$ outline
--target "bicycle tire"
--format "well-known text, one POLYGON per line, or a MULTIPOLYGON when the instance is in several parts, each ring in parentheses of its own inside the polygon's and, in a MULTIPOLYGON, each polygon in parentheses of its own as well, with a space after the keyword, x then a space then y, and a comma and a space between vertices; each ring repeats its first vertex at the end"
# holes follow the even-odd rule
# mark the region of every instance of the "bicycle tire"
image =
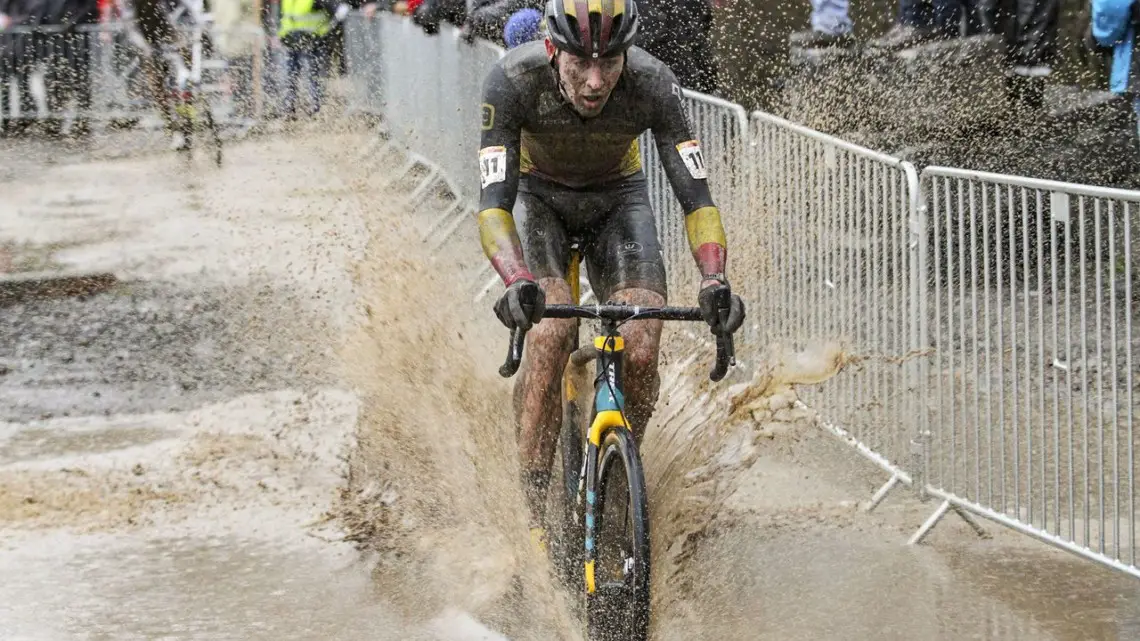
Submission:
POLYGON ((563 407, 562 426, 557 443, 556 461, 554 465, 555 478, 550 491, 552 500, 549 504, 548 520, 557 520, 553 530, 552 547, 556 569, 563 586, 571 592, 579 590, 583 580, 581 573, 584 556, 584 534, 578 507, 578 475, 581 471, 581 458, 583 454, 583 442, 580 431, 578 403, 570 399, 563 407))
MULTIPOLYGON (((612 518, 620 513, 631 527, 627 534, 629 547, 623 565, 628 564, 619 587, 597 579, 597 590, 587 601, 587 634, 589 641, 644 641, 648 638, 650 595, 650 539, 648 505, 643 469, 636 443, 628 429, 611 429, 604 436, 598 458, 594 539, 597 543, 599 559, 616 520, 612 518), (625 487, 628 512, 607 511, 607 499, 612 483, 620 483, 625 487)), ((601 567, 596 572, 606 572, 608 568, 601 567)))
POLYGON ((214 162, 217 167, 221 167, 223 163, 222 142, 218 128, 210 107, 205 101, 202 102, 202 109, 207 129, 210 135, 214 153, 214 162))
POLYGON ((565 403, 564 412, 559 444, 562 467, 562 482, 564 495, 567 507, 572 508, 577 497, 579 481, 583 456, 583 442, 580 423, 581 412, 576 401, 570 400, 565 403))

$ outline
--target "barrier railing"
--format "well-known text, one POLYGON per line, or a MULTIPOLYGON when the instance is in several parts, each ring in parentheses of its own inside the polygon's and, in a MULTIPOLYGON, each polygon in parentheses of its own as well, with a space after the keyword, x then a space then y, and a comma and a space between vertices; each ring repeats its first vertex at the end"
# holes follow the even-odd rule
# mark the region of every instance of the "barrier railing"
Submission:
MULTIPOLYGON (((478 151, 479 129, 471 124, 478 122, 483 80, 488 70, 502 55, 502 50, 486 42, 462 43, 458 29, 444 25, 438 35, 430 36, 409 21, 388 14, 377 16, 379 48, 371 54, 380 68, 382 93, 379 101, 386 118, 389 132, 410 148, 433 162, 448 176, 467 198, 478 197, 478 176, 469 170, 478 151)), ((355 30, 366 29, 363 18, 356 18, 355 30)))
POLYGON ((752 115, 750 131, 751 196, 750 217, 730 235, 737 248, 733 273, 748 275, 737 280, 762 329, 762 343, 780 342, 812 348, 842 362, 842 374, 798 391, 803 401, 817 411, 825 428, 846 440, 892 476, 867 505, 872 510, 898 482, 912 482, 905 469, 911 467, 918 406, 917 394, 925 326, 920 306, 922 262, 920 247, 923 226, 917 206, 918 177, 913 165, 758 111, 752 115))
MULTIPOLYGON (((740 105, 694 91, 684 90, 682 102, 693 135, 699 141, 708 170, 710 187, 714 200, 724 213, 726 231, 733 240, 732 228, 743 226, 747 218, 744 195, 747 182, 747 166, 739 164, 739 159, 745 157, 744 142, 747 138, 747 114, 740 105)), ((651 133, 647 132, 638 139, 648 185, 667 271, 667 284, 671 296, 685 297, 694 295, 699 277, 688 243, 684 217, 660 162, 658 149, 651 133)), ((734 246, 730 251, 734 261, 744 256, 734 246)))
POLYGON ((1134 264, 1140 254, 1140 193, 932 166, 923 172, 922 184, 930 221, 929 337, 934 351, 926 381, 924 418, 928 423, 927 491, 944 502, 912 540, 919 541, 951 506, 980 515, 1063 548, 1140 577, 1137 544, 1137 450, 1140 446, 1140 397, 1136 367, 1140 365, 1140 333, 1133 329, 1140 315, 1140 269, 1134 264))

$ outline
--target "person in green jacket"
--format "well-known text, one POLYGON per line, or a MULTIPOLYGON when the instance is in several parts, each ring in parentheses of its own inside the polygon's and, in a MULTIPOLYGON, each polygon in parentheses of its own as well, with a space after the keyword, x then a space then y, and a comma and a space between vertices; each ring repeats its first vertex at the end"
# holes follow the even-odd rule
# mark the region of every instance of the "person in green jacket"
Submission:
POLYGON ((307 63, 309 72, 310 116, 319 112, 322 98, 322 83, 328 72, 328 48, 327 37, 335 21, 342 23, 350 9, 348 4, 331 0, 281 0, 280 7, 281 16, 277 35, 286 52, 286 65, 287 75, 284 99, 284 115, 291 119, 296 117, 296 102, 297 86, 301 80, 301 68, 307 63))

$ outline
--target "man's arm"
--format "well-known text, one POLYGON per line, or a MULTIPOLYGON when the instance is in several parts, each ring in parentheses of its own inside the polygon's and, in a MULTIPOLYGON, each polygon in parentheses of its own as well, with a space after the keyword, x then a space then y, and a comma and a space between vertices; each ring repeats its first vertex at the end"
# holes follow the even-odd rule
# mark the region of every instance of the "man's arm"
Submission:
POLYGON ((668 96, 658 96, 659 104, 658 112, 652 129, 658 150, 659 157, 675 194, 684 212, 688 242, 702 276, 702 286, 709 281, 727 282, 725 276, 727 255, 725 234, 718 209, 713 201, 708 185, 707 167, 698 141, 692 135, 682 108, 680 90, 675 78, 670 71, 662 82, 662 92, 671 91, 668 96))
POLYGON ((478 223, 483 251, 508 287, 518 280, 535 280, 526 265, 520 240, 511 214, 518 191, 521 123, 521 107, 514 87, 501 67, 496 65, 487 76, 484 86, 484 99, 481 109, 481 142, 479 154, 479 168, 481 179, 481 193, 478 223))

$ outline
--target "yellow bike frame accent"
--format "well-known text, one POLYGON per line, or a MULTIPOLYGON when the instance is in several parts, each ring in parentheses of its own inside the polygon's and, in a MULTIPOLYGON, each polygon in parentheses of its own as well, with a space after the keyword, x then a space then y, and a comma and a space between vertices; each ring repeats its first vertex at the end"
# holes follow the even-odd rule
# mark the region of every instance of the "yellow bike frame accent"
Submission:
POLYGON ((585 561, 585 581, 588 594, 592 594, 596 592, 595 569, 595 563, 593 560, 585 561))
POLYGON ((588 440, 595 446, 600 447, 602 438, 605 432, 611 428, 628 427, 621 412, 614 410, 598 412, 589 430, 588 440))

